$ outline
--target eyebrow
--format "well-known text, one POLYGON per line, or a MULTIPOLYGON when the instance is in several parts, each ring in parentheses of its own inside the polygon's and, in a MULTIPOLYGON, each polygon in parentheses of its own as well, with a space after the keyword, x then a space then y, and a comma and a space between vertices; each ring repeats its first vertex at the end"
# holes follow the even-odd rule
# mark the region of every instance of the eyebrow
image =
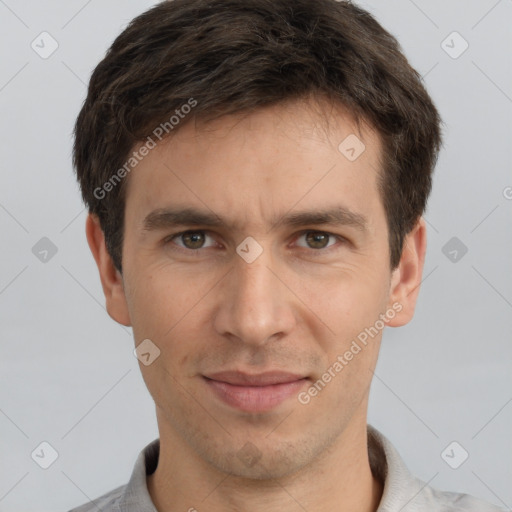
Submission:
MULTIPOLYGON (((204 211, 190 207, 184 208, 161 208, 148 213, 143 222, 143 231, 148 232, 163 230, 178 226, 203 226, 220 228, 235 227, 233 223, 210 211, 204 211)), ((294 227, 308 225, 323 225, 327 224, 352 227, 364 233, 368 230, 368 220, 364 215, 350 210, 342 206, 338 206, 333 208, 294 212, 290 212, 274 220, 270 229, 282 226, 294 227)))

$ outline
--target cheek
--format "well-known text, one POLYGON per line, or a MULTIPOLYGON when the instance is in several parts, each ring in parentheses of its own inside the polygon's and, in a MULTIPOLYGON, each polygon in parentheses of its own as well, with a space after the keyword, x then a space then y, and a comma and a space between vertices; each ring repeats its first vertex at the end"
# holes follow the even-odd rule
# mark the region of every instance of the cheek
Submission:
POLYGON ((153 340, 160 340, 185 314, 186 302, 186 292, 175 279, 170 279, 166 274, 151 272, 138 272, 135 279, 129 281, 130 285, 127 291, 127 299, 136 342, 143 338, 149 338, 153 340))
POLYGON ((350 268, 335 269, 327 275, 319 276, 306 276, 296 282, 297 294, 304 302, 330 330, 338 339, 345 340, 351 336, 357 335, 360 330, 374 323, 382 309, 387 304, 387 285, 384 274, 368 268, 354 267, 350 268))
POLYGON ((197 278, 169 269, 162 269, 140 274, 137 284, 131 289, 130 304, 131 314, 134 336, 137 343, 147 338, 151 340, 161 349, 161 358, 174 367, 182 364, 188 353, 199 350, 201 343, 204 339, 208 317, 204 310, 206 302, 205 296, 213 285, 197 278))

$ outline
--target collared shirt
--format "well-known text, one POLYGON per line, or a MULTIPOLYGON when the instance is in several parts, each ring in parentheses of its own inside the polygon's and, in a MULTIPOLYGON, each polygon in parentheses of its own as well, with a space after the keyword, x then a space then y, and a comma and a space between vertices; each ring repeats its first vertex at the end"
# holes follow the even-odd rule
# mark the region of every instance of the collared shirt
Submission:
MULTIPOLYGON (((436 490, 411 474, 399 454, 389 440, 373 427, 368 424, 368 448, 370 465, 374 475, 383 482, 383 494, 377 512, 504 512, 503 510, 470 495, 436 490)), ((95 500, 73 509, 69 512, 105 512, 158 512, 153 503, 147 487, 146 476, 153 473, 157 466, 159 454, 159 439, 155 439, 142 450, 137 458, 129 483, 113 490, 95 500)))

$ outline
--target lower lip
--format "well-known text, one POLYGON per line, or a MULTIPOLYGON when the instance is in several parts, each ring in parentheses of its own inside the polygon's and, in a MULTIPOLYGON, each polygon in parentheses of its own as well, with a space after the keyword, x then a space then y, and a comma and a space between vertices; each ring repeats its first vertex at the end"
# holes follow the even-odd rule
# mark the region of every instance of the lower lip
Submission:
POLYGON ((243 386, 230 384, 205 378, 205 381, 212 391, 225 403, 231 406, 247 412, 263 412, 271 410, 292 396, 296 396, 305 384, 307 380, 306 378, 295 381, 286 383, 263 386, 243 386))

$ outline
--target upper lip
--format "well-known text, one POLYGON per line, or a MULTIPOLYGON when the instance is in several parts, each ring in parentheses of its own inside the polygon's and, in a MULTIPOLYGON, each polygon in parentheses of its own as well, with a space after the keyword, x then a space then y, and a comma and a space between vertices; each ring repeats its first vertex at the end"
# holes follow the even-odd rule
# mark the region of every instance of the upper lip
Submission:
POLYGON ((225 371, 211 374, 205 376, 206 378, 227 383, 234 385, 247 386, 263 386, 293 382, 305 378, 305 376, 287 372, 273 371, 257 374, 250 374, 238 371, 225 371))

